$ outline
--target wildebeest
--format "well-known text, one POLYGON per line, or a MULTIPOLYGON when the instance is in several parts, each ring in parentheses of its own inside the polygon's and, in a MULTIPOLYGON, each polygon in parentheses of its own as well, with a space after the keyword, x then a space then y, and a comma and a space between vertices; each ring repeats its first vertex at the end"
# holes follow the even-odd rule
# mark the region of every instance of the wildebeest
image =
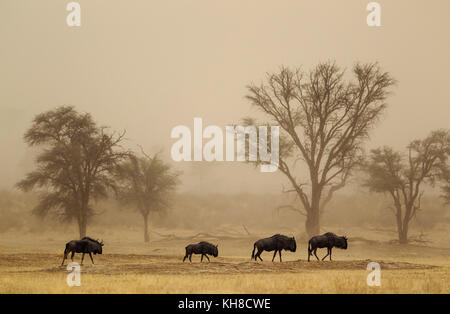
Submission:
POLYGON ((318 248, 327 248, 327 254, 322 258, 322 262, 329 254, 331 262, 332 258, 332 248, 335 247, 342 249, 347 249, 348 243, 348 239, 344 236, 338 236, 333 233, 329 232, 322 235, 312 237, 309 241, 308 246, 308 262, 310 261, 310 257, 313 253, 318 261, 319 259, 316 253, 318 248))
POLYGON ((201 263, 203 260, 204 255, 208 260, 208 263, 210 260, 208 254, 213 256, 216 257, 218 256, 218 245, 214 245, 210 243, 202 241, 203 242, 201 242, 197 244, 191 244, 185 247, 186 253, 183 259, 183 263, 188 257, 190 262, 192 262, 191 257, 192 259, 192 254, 201 254, 201 263))
POLYGON ((75 253, 82 253, 81 266, 83 263, 85 254, 88 253, 93 265, 94 263, 92 253, 97 254, 102 254, 103 241, 99 241, 88 237, 84 237, 80 240, 73 240, 67 243, 64 252, 64 257, 61 265, 64 265, 64 262, 67 257, 68 253, 72 253, 71 256, 71 260, 73 260, 75 253))
POLYGON ((263 251, 273 251, 275 250, 272 261, 273 262, 277 252, 279 253, 280 262, 282 262, 281 253, 282 250, 288 250, 292 252, 296 252, 296 242, 294 237, 288 237, 280 234, 276 234, 269 238, 260 239, 254 243, 254 247, 253 249, 251 258, 256 261, 258 257, 262 262, 262 258, 260 256, 263 251), (255 255, 255 251, 256 247, 258 250, 255 255))

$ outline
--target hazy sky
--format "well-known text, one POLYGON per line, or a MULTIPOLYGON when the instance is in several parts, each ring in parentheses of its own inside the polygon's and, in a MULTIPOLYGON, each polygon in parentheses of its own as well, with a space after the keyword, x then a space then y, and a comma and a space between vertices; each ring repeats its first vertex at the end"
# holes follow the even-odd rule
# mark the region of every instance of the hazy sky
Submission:
MULTIPOLYGON (((70 0, 0 0, 0 138, 1 146, 0 187, 9 187, 31 168, 32 154, 23 143, 22 137, 35 114, 65 104, 75 105, 78 110, 90 112, 98 122, 118 130, 127 129, 130 148, 140 144, 149 152, 163 150, 168 153, 173 142, 170 138, 170 130, 179 123, 192 127, 194 117, 202 117, 204 124, 225 125, 238 122, 241 118, 256 113, 244 98, 247 84, 261 81, 267 71, 276 70, 280 65, 310 67, 321 61, 332 60, 349 69, 357 61, 368 62, 377 61, 399 81, 385 116, 373 133, 368 147, 391 145, 401 149, 411 140, 426 136, 432 129, 449 127, 450 111, 448 96, 450 88, 450 0, 404 0, 378 1, 382 7, 382 27, 372 29, 366 25, 366 0, 325 1, 199 0, 154 1, 148 0, 79 0, 82 15, 80 28, 69 28, 66 24, 66 5, 70 0)), ((283 182, 288 184, 281 174, 264 174, 247 165, 231 163, 209 165, 188 163, 175 166, 185 172, 183 190, 216 192, 227 191, 234 192, 279 191, 283 182)))

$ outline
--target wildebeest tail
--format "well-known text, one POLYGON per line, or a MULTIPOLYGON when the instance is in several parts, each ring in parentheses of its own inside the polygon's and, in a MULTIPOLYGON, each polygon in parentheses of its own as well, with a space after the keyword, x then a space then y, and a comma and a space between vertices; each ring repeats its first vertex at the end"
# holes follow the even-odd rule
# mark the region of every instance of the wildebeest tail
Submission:
POLYGON ((253 260, 254 258, 256 247, 256 243, 255 241, 254 246, 251 257, 253 260))
POLYGON ((185 261, 188 256, 187 247, 185 249, 186 252, 185 255, 183 259, 183 263, 185 261))
POLYGON ((64 254, 67 254, 69 251, 69 243, 66 243, 65 250, 64 249, 64 254))

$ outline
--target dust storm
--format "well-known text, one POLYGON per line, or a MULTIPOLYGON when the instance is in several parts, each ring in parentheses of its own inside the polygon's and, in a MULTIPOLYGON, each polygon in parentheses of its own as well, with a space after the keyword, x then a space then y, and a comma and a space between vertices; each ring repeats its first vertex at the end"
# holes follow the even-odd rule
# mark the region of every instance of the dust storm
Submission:
MULTIPOLYGON (((381 19, 370 25, 365 1, 282 1, 176 1, 109 1, 107 8, 99 3, 80 0, 81 18, 73 24, 66 24, 66 4, 47 0, 36 2, 19 0, 0 3, 0 38, 5 49, 0 49, 0 141, 2 148, 0 173, 0 293, 449 293, 450 271, 450 169, 450 143, 448 93, 450 67, 448 34, 450 2, 442 0, 431 6, 425 1, 380 1, 381 19), (61 263, 67 243, 87 236, 102 243, 102 253, 83 260, 80 286, 71 287, 66 284, 67 270, 61 263), (294 239, 297 245, 263 252, 257 262, 250 257, 257 241, 278 234, 294 239), (332 239, 322 246, 308 263, 310 238, 330 232, 347 241, 345 247, 332 239), (192 262, 183 259, 188 245, 208 241, 219 253, 192 254, 192 262), (380 265, 380 285, 368 285, 369 263, 380 265), (240 126, 242 133, 229 141, 225 129, 240 126), (195 118, 204 120, 204 128, 196 129, 195 118), (333 246, 332 255, 327 255, 327 245, 333 246)), ((88 246, 75 254, 73 262, 81 263, 82 254, 97 253, 88 246)))

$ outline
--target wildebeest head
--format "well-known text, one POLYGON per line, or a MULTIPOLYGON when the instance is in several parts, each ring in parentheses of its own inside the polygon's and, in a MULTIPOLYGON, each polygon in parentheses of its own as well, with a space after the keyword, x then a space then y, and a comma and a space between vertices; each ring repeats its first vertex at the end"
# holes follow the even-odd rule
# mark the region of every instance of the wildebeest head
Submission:
POLYGON ((338 237, 338 242, 337 240, 336 247, 337 247, 341 249, 347 249, 348 245, 348 241, 347 237, 343 236, 342 237, 338 237))
POLYGON ((215 258, 216 257, 218 256, 218 245, 217 245, 213 247, 212 254, 215 258))
POLYGON ((293 237, 289 239, 289 244, 288 248, 291 252, 295 252, 297 247, 296 244, 295 238, 293 237))
POLYGON ((102 254, 102 248, 104 245, 103 240, 101 240, 100 242, 99 240, 99 244, 98 251, 97 249, 98 254, 102 254))
POLYGON ((100 240, 91 240, 91 244, 92 252, 95 254, 102 254, 102 248, 104 245, 103 240, 99 241, 100 240))

